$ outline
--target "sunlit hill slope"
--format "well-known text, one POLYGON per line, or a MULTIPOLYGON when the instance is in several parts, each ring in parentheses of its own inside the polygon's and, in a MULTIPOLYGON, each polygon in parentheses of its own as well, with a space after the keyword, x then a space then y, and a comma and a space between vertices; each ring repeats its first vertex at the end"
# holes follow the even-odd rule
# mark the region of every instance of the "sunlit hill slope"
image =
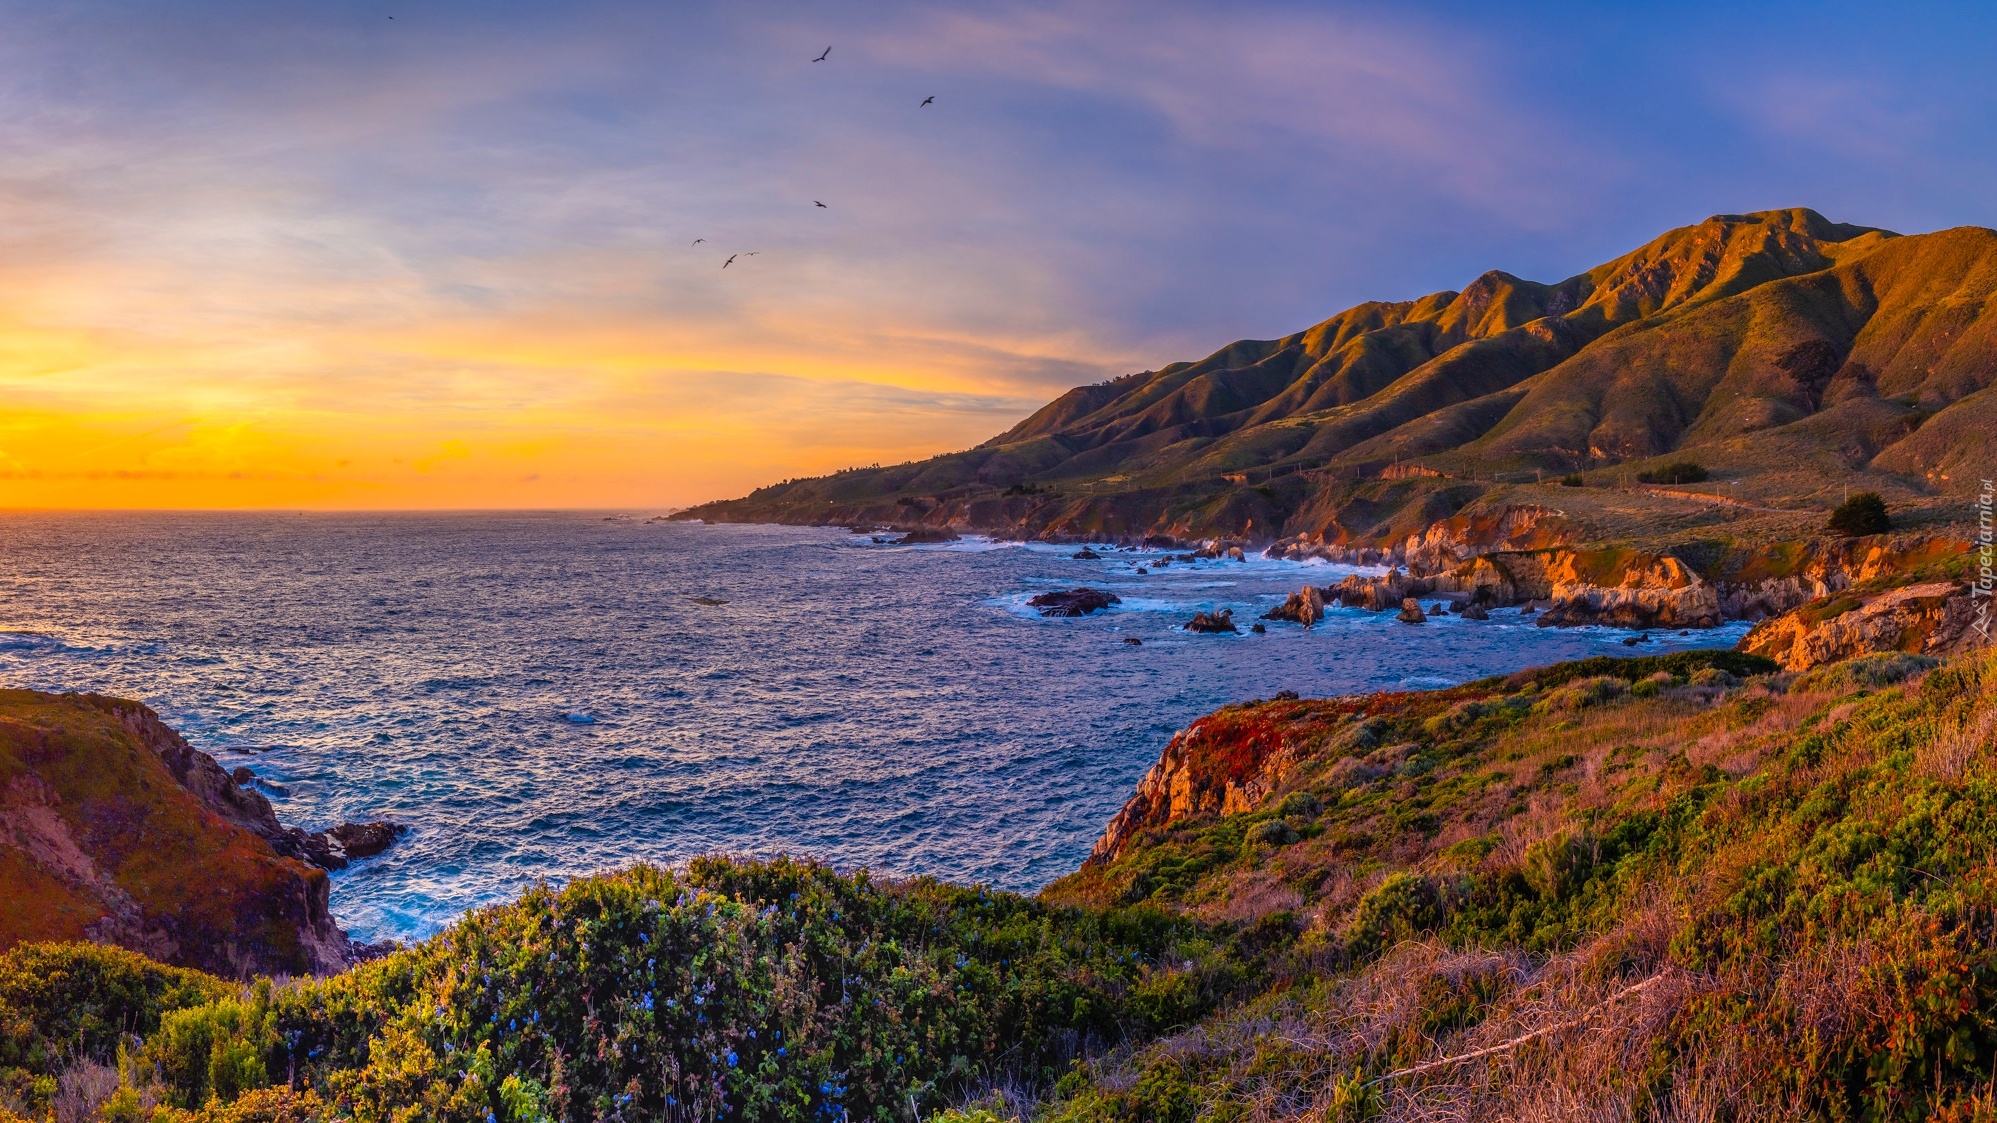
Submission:
MULTIPOLYGON (((1690 456, 1712 472, 1707 491, 1751 505, 1819 514, 1848 488, 1881 491, 1896 509, 1959 515, 1975 470, 1997 454, 1997 231, 1971 226, 1905 237, 1797 209, 1715 217, 1668 233, 1622 257, 1552 285, 1489 271, 1465 288, 1409 301, 1361 304, 1290 337, 1236 342, 1204 358, 1069 391, 1010 430, 973 449, 912 463, 784 483, 684 513, 704 520, 948 525, 1028 536, 1317 537, 1344 544, 1386 543, 1465 509, 1545 496, 1548 477, 1579 471, 1590 486, 1631 484, 1640 471, 1690 456)), ((1653 520, 1695 518, 1683 500, 1567 494, 1562 505, 1606 537, 1653 520)))

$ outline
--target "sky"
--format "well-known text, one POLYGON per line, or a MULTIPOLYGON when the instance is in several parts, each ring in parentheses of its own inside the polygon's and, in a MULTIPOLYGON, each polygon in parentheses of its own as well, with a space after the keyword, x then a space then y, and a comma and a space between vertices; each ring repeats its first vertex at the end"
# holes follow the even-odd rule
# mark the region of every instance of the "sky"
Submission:
POLYGON ((1713 213, 1810 205, 1833 219, 1912 232, 1997 222, 1997 6, 1836 4, 879 3, 455 2, 448 0, 0 3, 0 508, 672 508, 851 465, 895 462, 979 444, 1068 388, 1296 331, 1355 303, 1459 288, 1489 268, 1554 282, 1713 213))

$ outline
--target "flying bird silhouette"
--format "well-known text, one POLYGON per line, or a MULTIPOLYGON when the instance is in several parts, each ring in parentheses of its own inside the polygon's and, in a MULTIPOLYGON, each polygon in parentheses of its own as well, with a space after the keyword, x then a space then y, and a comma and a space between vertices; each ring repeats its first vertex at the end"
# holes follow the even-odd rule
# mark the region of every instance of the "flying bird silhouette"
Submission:
POLYGON ((760 251, 751 251, 741 255, 742 256, 756 256, 760 254, 760 251))
POLYGON ((815 206, 821 208, 825 208, 830 209, 822 201, 818 201, 814 200, 815 206))
POLYGON ((692 244, 696 246, 703 243, 707 240, 703 238, 696 238, 692 244))
POLYGON ((822 54, 811 61, 815 62, 820 62, 825 61, 832 47, 829 45, 822 54))
POLYGON ((724 270, 740 255, 731 255, 724 263, 722 267, 724 270))
POLYGON ((924 100, 919 107, 927 106, 934 102, 935 98, 933 95, 924 99, 924 100))

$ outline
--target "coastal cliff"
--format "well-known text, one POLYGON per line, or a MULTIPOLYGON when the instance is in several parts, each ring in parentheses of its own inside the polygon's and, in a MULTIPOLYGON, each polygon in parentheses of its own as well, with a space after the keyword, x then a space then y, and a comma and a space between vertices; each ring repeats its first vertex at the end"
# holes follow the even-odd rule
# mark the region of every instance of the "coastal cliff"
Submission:
POLYGON ((357 950, 329 913, 326 869, 302 859, 335 857, 325 838, 279 824, 267 800, 232 777, 138 703, 92 695, 59 695, 0 690, 0 950, 29 941, 86 940, 123 946, 163 962, 240 978, 259 973, 310 974, 342 970, 357 950))

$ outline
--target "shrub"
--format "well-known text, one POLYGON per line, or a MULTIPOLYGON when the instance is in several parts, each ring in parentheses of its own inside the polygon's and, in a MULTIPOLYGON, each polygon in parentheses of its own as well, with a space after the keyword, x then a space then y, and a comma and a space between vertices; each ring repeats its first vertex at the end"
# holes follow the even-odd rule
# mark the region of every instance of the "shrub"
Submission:
POLYGON ((1708 478, 1708 472, 1697 462, 1687 460, 1672 463, 1660 469, 1639 473, 1638 478, 1639 482, 1649 484, 1679 484, 1701 482, 1708 478))
POLYGON ((1604 675, 1575 681, 1549 694, 1540 705, 1548 712, 1556 713, 1577 711, 1621 695, 1628 691, 1630 685, 1619 677, 1604 675))
POLYGON ((14 1069, 49 1074, 82 1059, 108 1064, 114 1057, 123 1034, 152 1035, 164 1013, 204 1004, 233 992, 233 985, 196 971, 169 967, 120 948, 90 944, 26 944, 0 955, 0 1077, 14 1069))
POLYGON ((1394 872, 1362 897, 1355 908, 1346 939, 1347 947, 1357 959, 1379 952, 1396 943, 1436 929, 1444 920, 1445 910, 1437 887, 1427 879, 1404 872, 1394 872))
POLYGON ((159 1030, 147 1043, 145 1056, 157 1066, 176 1106, 197 1109, 213 1099, 228 1103, 248 1091, 270 1084, 265 1058, 280 1048, 269 980, 261 980, 249 1002, 230 997, 207 1005, 168 1013, 161 1018, 159 1030))
POLYGON ((1561 486, 1572 488, 1580 488, 1585 486, 1585 482, 1582 476, 1578 473, 1571 473, 1562 477, 1559 482, 1561 486))
POLYGON ((1314 818, 1323 812, 1323 804, 1312 792, 1299 790, 1289 793, 1282 801, 1277 809, 1279 814, 1286 817, 1314 818))
POLYGON ((1739 681, 1737 677, 1718 667, 1707 667, 1692 674, 1689 679, 1690 685, 1704 687, 1731 687, 1737 685, 1739 681))
POLYGON ((1828 525, 1831 532, 1847 537, 1854 537, 1886 533, 1891 530, 1891 523, 1884 501, 1877 492, 1863 492, 1851 496, 1832 512, 1828 525))
POLYGON ((1278 846, 1288 845, 1299 840, 1300 835, 1281 818, 1265 820, 1256 824, 1250 831, 1248 837, 1250 842, 1263 845, 1278 846))
POLYGON ((1824 691, 1868 687, 1875 688, 1899 683, 1930 670, 1941 662, 1933 657, 1899 652, 1887 652, 1863 655, 1813 670, 1798 679, 1794 685, 1795 689, 1824 691))

